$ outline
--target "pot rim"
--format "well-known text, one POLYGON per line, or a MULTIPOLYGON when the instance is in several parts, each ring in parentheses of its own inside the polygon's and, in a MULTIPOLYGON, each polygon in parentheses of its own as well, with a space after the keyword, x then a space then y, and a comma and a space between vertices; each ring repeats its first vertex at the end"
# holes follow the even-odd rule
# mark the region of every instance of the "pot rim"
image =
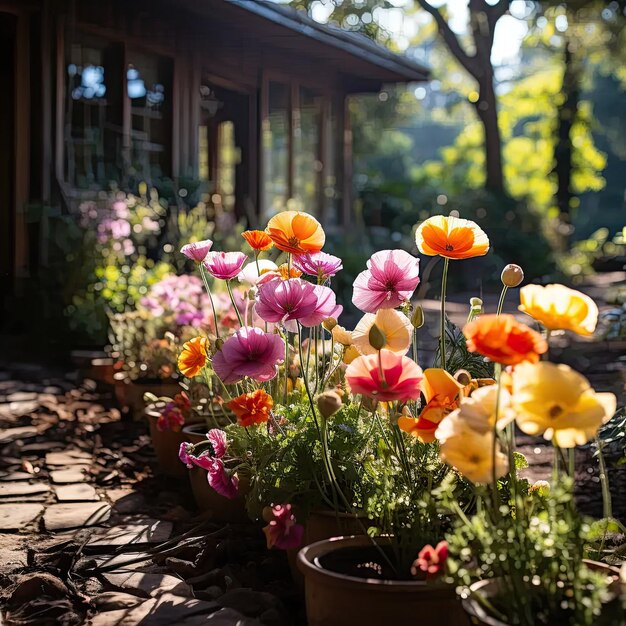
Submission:
MULTIPOLYGON (((365 585, 371 592, 402 593, 413 593, 427 590, 435 596, 440 595, 450 596, 451 590, 454 594, 454 586, 442 584, 431 584, 426 581, 388 580, 355 577, 322 568, 315 561, 321 557, 337 549, 348 548, 370 547, 372 539, 365 535, 352 535, 332 538, 313 543, 300 549, 297 555, 297 566, 305 578, 315 578, 328 584, 334 584, 346 588, 357 588, 362 589, 365 585)), ((377 543, 387 543, 384 539, 378 538, 377 543)))
POLYGON ((209 428, 208 429, 205 422, 195 422, 187 424, 183 427, 181 432, 189 434, 202 434, 202 431, 208 432, 209 428))

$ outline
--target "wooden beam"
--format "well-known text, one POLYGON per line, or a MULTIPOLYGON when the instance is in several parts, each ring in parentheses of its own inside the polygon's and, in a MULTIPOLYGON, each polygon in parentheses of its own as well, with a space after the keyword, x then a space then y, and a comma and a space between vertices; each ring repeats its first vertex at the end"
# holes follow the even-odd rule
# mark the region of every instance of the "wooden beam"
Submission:
POLYGON ((42 131, 42 152, 41 177, 43 209, 40 230, 40 264, 46 266, 48 262, 49 233, 48 214, 47 208, 49 204, 51 195, 52 155, 52 121, 51 51, 51 41, 49 24, 51 23, 50 0, 44 0, 43 8, 41 16, 41 73, 42 131))
POLYGON ((345 228, 349 227, 352 220, 352 213, 353 209, 352 205, 353 165, 352 136, 351 119, 349 107, 349 96, 345 95, 341 98, 342 108, 341 123, 340 128, 342 140, 342 157, 343 173, 342 180, 343 189, 342 198, 342 223, 345 228))

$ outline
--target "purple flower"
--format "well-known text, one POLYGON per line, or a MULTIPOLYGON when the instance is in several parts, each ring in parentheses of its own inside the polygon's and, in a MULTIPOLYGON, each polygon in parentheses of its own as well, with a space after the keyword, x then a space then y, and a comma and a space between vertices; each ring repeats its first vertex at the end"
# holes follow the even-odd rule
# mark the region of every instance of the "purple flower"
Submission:
POLYGON ((314 289, 317 300, 316 308, 311 314, 304 317, 299 320, 302 326, 309 327, 319 325, 324 319, 331 318, 337 320, 343 309, 342 305, 337 305, 336 300, 336 296, 331 288, 317 284, 314 289))
POLYGON ((304 527, 296 522, 296 518, 292 511, 292 507, 289 503, 282 505, 274 505, 267 507, 263 512, 263 518, 269 523, 262 529, 266 536, 267 545, 268 549, 277 548, 286 550, 296 548, 300 546, 302 542, 304 533, 304 527))
POLYGON ((284 280, 276 279, 259 285, 256 299, 255 310, 258 316, 266 322, 275 323, 284 323, 293 320, 300 320, 315 313, 318 303, 318 296, 313 285, 301 279, 284 280))
POLYGON ((213 244, 213 241, 207 239, 202 241, 189 243, 183 246, 180 251, 184 255, 191 260, 198 262, 202 262, 210 250, 213 244))
POLYGON ((212 362, 213 369, 219 378, 226 384, 238 382, 246 376, 260 382, 265 382, 274 378, 278 371, 277 364, 284 360, 285 347, 283 341, 278 335, 264 332, 260 328, 250 327, 243 327, 225 341, 221 349, 214 356, 212 362))
POLYGON ((204 266, 213 277, 224 280, 229 280, 236 277, 241 270, 248 256, 241 252, 215 252, 208 252, 203 261, 204 266))
POLYGON ((342 269, 342 260, 335 256, 320 251, 312 254, 305 254, 294 257, 293 262, 294 267, 303 273, 317 277, 320 284, 333 276, 342 269))

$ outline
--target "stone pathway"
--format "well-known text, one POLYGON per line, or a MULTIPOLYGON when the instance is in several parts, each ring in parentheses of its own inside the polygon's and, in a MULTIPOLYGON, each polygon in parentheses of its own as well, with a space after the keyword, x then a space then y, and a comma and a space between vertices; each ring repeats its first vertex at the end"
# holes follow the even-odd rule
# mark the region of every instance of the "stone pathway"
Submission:
POLYGON ((251 524, 239 526, 216 525, 196 513, 188 483, 155 476, 150 468, 154 460, 144 423, 123 421, 114 405, 110 388, 98 389, 93 381, 76 382, 76 376, 49 378, 44 374, 21 381, 0 370, 0 608, 6 623, 43 623, 107 625, 179 625, 208 624, 216 626, 301 623, 302 604, 291 580, 283 553, 267 553, 260 531, 251 524))

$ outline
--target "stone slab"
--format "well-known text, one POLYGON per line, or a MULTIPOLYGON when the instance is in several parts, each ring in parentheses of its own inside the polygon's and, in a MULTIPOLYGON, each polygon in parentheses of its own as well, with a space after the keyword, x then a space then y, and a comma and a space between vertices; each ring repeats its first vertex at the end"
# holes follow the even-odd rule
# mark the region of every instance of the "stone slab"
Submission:
POLYGON ((76 483, 85 482, 87 478, 86 472, 89 468, 89 466, 83 465, 77 466, 70 468, 49 471, 50 478, 54 483, 61 484, 76 483))
POLYGON ((90 464, 93 459, 92 455, 81 450, 75 449, 70 449, 59 452, 49 452, 46 456, 46 464, 49 466, 60 466, 65 467, 78 464, 81 465, 90 464))
POLYGON ((134 544, 157 544, 168 540, 171 534, 173 527, 172 522, 155 520, 147 520, 146 523, 120 524, 110 528, 94 533, 93 539, 89 543, 90 546, 120 546, 134 544))
POLYGON ((74 504, 59 504, 51 505, 46 511, 44 515, 44 525, 47 530, 52 531, 97 525, 109 520, 111 509, 109 505, 105 503, 76 503, 74 504))
POLYGON ((25 481, 33 479, 33 475, 27 472, 19 471, 11 471, 7 472, 0 472, 0 482, 10 482, 25 481))
MULTIPOLYGON (((19 427, 8 429, 0 429, 0 444, 9 443, 20 439, 31 438, 37 436, 38 432, 36 428, 32 426, 27 426, 23 427, 19 427)), ((6 405, 2 408, 10 412, 11 410, 10 405, 6 405)))
POLYGON ((165 593, 187 597, 192 595, 192 588, 179 578, 166 574, 160 574, 122 571, 118 572, 106 573, 102 575, 110 584, 116 587, 138 595, 156 597, 165 593))
POLYGON ((50 491, 50 487, 48 484, 41 482, 30 483, 22 481, 17 481, 13 482, 6 482, 0 483, 0 498, 8 497, 31 496, 37 494, 45 494, 50 491))
POLYGON ((100 499, 94 487, 85 483, 75 483, 77 484, 58 485, 53 487, 58 501, 61 502, 99 501, 100 499))
POLYGON ((26 504, 0 504, 0 530, 18 530, 30 523, 40 515, 44 509, 43 505, 34 503, 26 504))

